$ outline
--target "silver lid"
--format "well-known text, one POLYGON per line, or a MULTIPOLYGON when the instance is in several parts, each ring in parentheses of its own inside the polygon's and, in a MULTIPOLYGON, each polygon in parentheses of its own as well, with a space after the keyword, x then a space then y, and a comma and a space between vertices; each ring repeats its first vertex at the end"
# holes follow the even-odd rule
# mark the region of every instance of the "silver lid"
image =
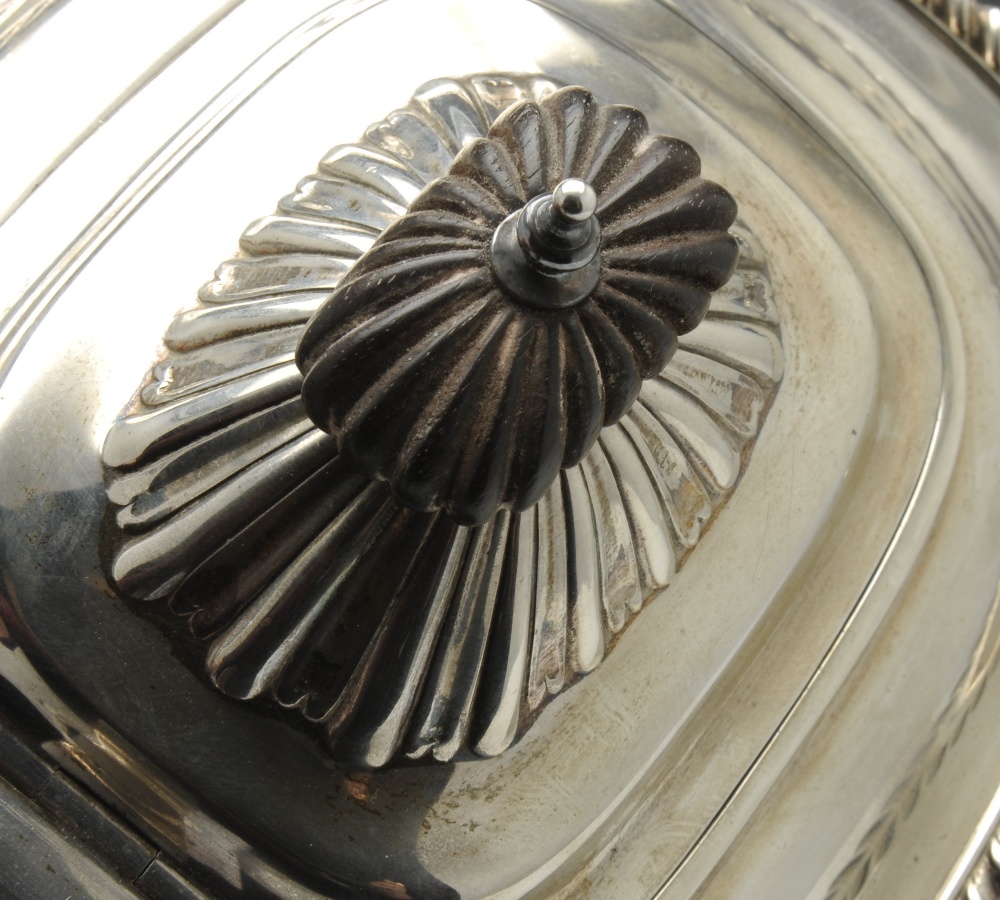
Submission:
MULTIPOLYGON (((1000 242, 997 83, 941 41, 924 14, 896 3, 773 1, 708 3, 309 4, 228 7, 177 46, 172 62, 130 90, 28 190, 36 171, 15 152, 9 172, 26 172, 0 230, 3 608, 2 675, 55 729, 44 750, 120 811, 148 842, 209 890, 299 896, 366 890, 390 896, 805 896, 905 896, 961 881, 964 851, 1000 780, 982 751, 996 715, 997 494, 1000 242), (305 324, 377 239, 510 106, 541 110, 560 85, 583 85, 600 102, 642 110, 651 130, 696 149, 704 176, 737 198, 740 262, 662 371, 573 459, 561 460, 540 492, 469 525, 433 511, 448 499, 393 507, 387 465, 331 472, 346 415, 317 430, 301 408, 295 350, 305 324)), ((74 37, 70 3, 0 57, 0 84, 15 85, 59 36, 74 37)), ((509 248, 537 271, 552 269, 547 207, 514 217, 509 248)), ((161 15, 183 34, 195 27, 180 6, 161 15)), ((53 124, 33 138, 41 153, 63 133, 53 124)), ((516 294, 489 253, 476 263, 516 294)), ((48 93, 53 120, 74 86, 48 93)), ((599 241, 611 233, 594 183, 599 241)), ((534 317, 580 310, 576 297, 534 317)))

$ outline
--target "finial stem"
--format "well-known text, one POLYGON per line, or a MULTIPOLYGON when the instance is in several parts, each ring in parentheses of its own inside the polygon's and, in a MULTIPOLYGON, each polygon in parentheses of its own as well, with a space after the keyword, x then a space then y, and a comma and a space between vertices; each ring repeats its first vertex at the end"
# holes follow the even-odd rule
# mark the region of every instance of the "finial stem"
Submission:
POLYGON ((580 302, 587 297, 596 283, 599 267, 600 226, 596 217, 597 197, 592 187, 580 179, 571 178, 560 182, 552 193, 538 196, 503 222, 496 231, 492 246, 493 268, 503 286, 516 298, 538 308, 563 308, 580 302))
POLYGON ((552 194, 539 197, 529 203, 523 210, 518 222, 518 240, 527 257, 541 272, 571 271, 587 266, 596 256, 599 239, 599 229, 594 215, 597 205, 597 197, 592 187, 580 179, 566 179, 558 184, 552 194))

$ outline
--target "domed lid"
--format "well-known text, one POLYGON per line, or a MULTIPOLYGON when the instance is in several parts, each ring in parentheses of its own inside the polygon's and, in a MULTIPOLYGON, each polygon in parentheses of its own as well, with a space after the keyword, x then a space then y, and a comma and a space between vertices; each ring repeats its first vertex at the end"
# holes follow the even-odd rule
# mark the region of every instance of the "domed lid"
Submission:
MULTIPOLYGON (((189 37, 64 152, 0 222, 4 323, 0 346, 3 487, 0 675, 56 729, 48 751, 124 814, 156 849, 210 890, 397 896, 785 896, 888 896, 887 884, 945 884, 1000 778, 976 753, 1000 698, 989 680, 998 644, 998 423, 990 401, 999 375, 1000 191, 994 155, 1000 133, 990 12, 970 3, 953 22, 983 54, 975 63, 914 5, 788 0, 480 4, 416 3, 240 5, 193 29, 184 10, 157 13, 189 37), (939 819, 950 835, 926 849, 939 819)), ((70 4, 0 57, 0 86, 73 33, 70 4)), ((72 85, 38 99, 67 119, 72 85)), ((135 43, 155 59, 170 30, 135 43)), ((41 153, 66 124, 32 136, 41 153)))

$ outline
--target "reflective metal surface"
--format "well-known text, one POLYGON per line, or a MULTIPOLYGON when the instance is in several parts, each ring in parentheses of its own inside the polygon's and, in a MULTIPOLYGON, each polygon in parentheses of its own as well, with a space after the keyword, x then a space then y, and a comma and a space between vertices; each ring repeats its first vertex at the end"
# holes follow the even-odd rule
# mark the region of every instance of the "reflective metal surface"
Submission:
POLYGON ((103 439, 102 457, 112 518, 105 526, 104 567, 116 591, 161 616, 180 651, 227 696, 308 720, 335 760, 348 768, 498 755, 519 739, 551 699, 599 666, 620 634, 679 571, 737 486, 782 378, 780 317, 762 247, 725 190, 699 177, 695 149, 674 138, 651 136, 642 113, 628 106, 601 106, 590 93, 533 76, 493 73, 422 85, 406 106, 367 128, 360 143, 336 145, 271 215, 248 225, 237 252, 166 327, 164 353, 103 439), (600 186, 605 243, 585 295, 560 305, 581 283, 537 273, 517 243, 499 248, 497 240, 548 193, 507 215, 565 157, 600 186), (506 275, 533 289, 527 297, 502 285, 506 275), (544 157, 505 169, 504 161, 533 153, 544 157), (534 187, 519 182, 518 170, 536 173, 534 187))
POLYGON ((971 51, 980 57, 983 63, 993 71, 1000 72, 1000 6, 993 0, 912 0, 934 16, 955 36, 966 43, 971 51))
MULTIPOLYGON (((0 229, 0 364, 3 677, 51 726, 43 752, 100 796, 150 845, 211 894, 262 896, 384 896, 845 897, 930 896, 944 889, 1000 784, 996 663, 1000 474, 995 391, 1000 379, 1000 184, 995 176, 1000 133, 997 85, 941 44, 925 17, 903 3, 785 0, 475 4, 243 2, 203 27, 177 17, 194 34, 138 89, 127 66, 105 104, 115 111, 52 168, 19 161, 15 206, 0 229), (785 377, 742 481, 684 567, 597 672, 551 701, 523 741, 498 759, 370 774, 332 766, 305 732, 224 698, 175 656, 170 641, 104 580, 99 540, 106 509, 99 445, 171 319, 233 248, 236 236, 333 142, 350 138, 428 78, 484 71, 536 72, 645 109, 653 126, 701 147, 707 176, 727 183, 767 255, 786 348, 785 377)), ((34 60, 30 36, 0 60, 4 86, 34 60)), ((8 121, 21 134, 35 113, 26 106, 8 121)))

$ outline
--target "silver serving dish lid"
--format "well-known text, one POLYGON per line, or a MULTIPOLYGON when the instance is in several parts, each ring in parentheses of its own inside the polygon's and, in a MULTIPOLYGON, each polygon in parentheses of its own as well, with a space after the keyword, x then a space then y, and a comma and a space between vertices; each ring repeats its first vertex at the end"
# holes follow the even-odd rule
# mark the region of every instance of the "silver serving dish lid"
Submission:
POLYGON ((1000 551, 1000 347, 999 11, 974 3, 814 0, 264 3, 172 4, 135 14, 123 1, 0 4, 0 96, 7 97, 0 186, 0 872, 0 892, 19 897, 870 897, 995 897, 1000 770, 997 748, 1000 551))

